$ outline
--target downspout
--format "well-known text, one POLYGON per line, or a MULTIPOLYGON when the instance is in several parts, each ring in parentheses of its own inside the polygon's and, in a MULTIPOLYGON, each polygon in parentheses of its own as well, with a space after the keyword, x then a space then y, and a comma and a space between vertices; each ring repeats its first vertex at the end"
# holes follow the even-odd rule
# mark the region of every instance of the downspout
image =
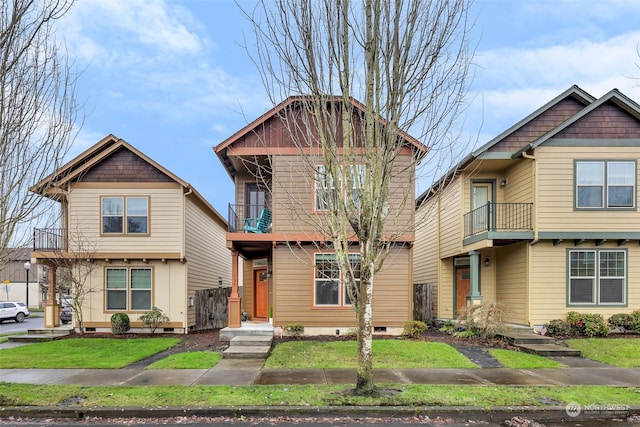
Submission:
MULTIPOLYGON (((189 299, 190 295, 189 278, 189 265, 186 263, 184 273, 184 281, 185 285, 184 289, 185 293, 183 299, 185 307, 184 312, 184 333, 187 334, 189 329, 189 299)), ((181 233, 182 243, 182 253, 181 260, 186 260, 186 234, 187 230, 186 205, 186 198, 192 194, 193 190, 190 186, 186 186, 187 191, 183 193, 183 214, 182 212, 183 220, 183 232, 181 233)))
POLYGON ((527 248, 527 252, 526 257, 527 257, 526 288, 526 296, 527 294, 525 309, 526 310, 525 319, 528 322, 529 326, 533 326, 531 323, 531 283, 532 279, 531 275, 532 267, 531 247, 539 242, 537 225, 538 221, 538 194, 537 190, 538 186, 538 175, 536 157, 525 152, 522 153, 523 158, 529 159, 534 162, 533 173, 534 175, 533 180, 534 202, 534 217, 533 219, 534 239, 527 248))

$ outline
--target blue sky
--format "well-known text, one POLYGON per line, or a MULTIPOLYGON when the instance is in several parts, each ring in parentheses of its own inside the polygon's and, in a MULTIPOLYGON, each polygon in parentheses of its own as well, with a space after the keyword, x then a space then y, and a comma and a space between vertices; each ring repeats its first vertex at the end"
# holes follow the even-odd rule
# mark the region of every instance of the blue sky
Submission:
MULTIPOLYGON (((60 35, 65 38, 69 53, 83 73, 78 84, 78 97, 86 103, 87 117, 73 149, 74 156, 111 133, 124 139, 192 185, 224 216, 233 197, 233 184, 211 149, 271 107, 258 74, 243 45, 252 38, 251 29, 232 0, 80 0, 60 24, 60 35)), ((477 0, 472 11, 476 20, 473 35, 476 46, 475 75, 469 95, 470 104, 460 128, 480 146, 575 83, 597 98, 616 87, 636 101, 640 100, 640 56, 640 2, 632 0, 477 0)), ((252 4, 246 0, 240 0, 248 8, 252 4)))

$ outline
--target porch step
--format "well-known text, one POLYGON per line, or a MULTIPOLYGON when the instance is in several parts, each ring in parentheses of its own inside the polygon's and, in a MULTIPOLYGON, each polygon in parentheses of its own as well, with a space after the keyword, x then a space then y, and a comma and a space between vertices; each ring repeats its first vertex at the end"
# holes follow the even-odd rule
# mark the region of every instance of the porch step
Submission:
POLYGON ((262 335, 249 335, 243 336, 239 335, 234 337, 230 340, 230 347, 244 347, 265 346, 270 347, 272 342, 272 336, 262 335))
POLYGON ((255 323, 243 322, 241 328, 232 328, 226 327, 220 330, 219 335, 220 340, 230 341, 237 336, 267 336, 272 338, 274 334, 274 326, 268 323, 255 323))
POLYGON ((578 350, 570 348, 556 344, 521 344, 516 345, 525 352, 532 353, 540 356, 549 357, 571 356, 572 357, 581 357, 581 352, 578 350))
POLYGON ((223 352, 223 358, 230 359, 266 359, 270 352, 271 347, 270 346, 231 346, 223 352))
POLYGON ((8 336, 7 339, 10 342, 30 343, 52 341, 56 339, 70 335, 72 331, 71 327, 60 327, 58 328, 49 328, 29 329, 26 334, 8 336))

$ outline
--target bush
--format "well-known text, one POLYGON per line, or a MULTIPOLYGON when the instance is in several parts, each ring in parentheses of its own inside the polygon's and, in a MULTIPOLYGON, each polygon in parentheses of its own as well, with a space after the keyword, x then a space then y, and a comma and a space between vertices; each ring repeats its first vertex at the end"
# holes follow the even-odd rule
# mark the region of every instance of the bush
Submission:
POLYGON ((409 338, 417 338, 421 336, 427 330, 428 326, 424 322, 420 321, 407 321, 404 325, 402 336, 409 338))
POLYGON ((609 333, 609 328, 605 322, 603 317, 601 314, 587 313, 580 313, 573 311, 567 314, 566 320, 571 326, 572 330, 575 334, 589 337, 600 336, 605 336, 609 333))
POLYGON ((147 312, 139 317, 139 319, 145 327, 149 328, 151 333, 155 333, 155 331, 162 323, 166 323, 170 320, 168 316, 160 309, 154 306, 151 311, 147 312))
POLYGON ((285 326, 285 329, 288 335, 294 336, 297 337, 302 336, 304 333, 304 326, 301 324, 290 324, 285 326))
POLYGON ((125 313, 114 313, 111 317, 111 327, 113 335, 122 335, 130 330, 130 321, 129 316, 125 313))
POLYGON ((567 321, 560 319, 554 319, 545 325, 546 331, 546 335, 557 337, 568 337, 573 335, 573 331, 571 325, 567 321))
POLYGON ((453 333, 453 336, 457 338, 464 339, 469 339, 475 337, 476 334, 471 330, 460 330, 462 331, 457 331, 453 333))
POLYGON ((634 319, 630 314, 622 313, 618 313, 613 315, 608 318, 607 322, 612 328, 616 328, 623 332, 630 331, 634 330, 635 323, 634 319))
POLYGON ((632 331, 633 330, 637 332, 640 332, 640 310, 636 310, 632 312, 631 311, 630 315, 633 321, 632 331))
POLYGON ((441 326, 439 329, 440 332, 451 334, 455 332, 456 326, 454 322, 450 320, 446 320, 441 326))
POLYGON ((502 319, 504 312, 502 305, 496 302, 490 302, 466 307, 461 314, 460 318, 466 326, 466 329, 472 332, 479 337, 484 339, 488 338, 492 338, 504 333, 506 326, 502 319))

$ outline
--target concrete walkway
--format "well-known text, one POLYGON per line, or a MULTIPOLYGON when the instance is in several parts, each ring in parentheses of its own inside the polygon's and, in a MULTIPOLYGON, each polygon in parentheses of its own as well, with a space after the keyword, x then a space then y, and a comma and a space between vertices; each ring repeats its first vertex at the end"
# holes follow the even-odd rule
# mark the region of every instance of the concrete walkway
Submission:
MULTIPOLYGON (((70 384, 90 386, 111 385, 205 385, 298 384, 349 384, 355 382, 355 369, 263 369, 263 360, 241 359, 223 359, 212 369, 164 370, 125 369, 0 369, 0 381, 12 383, 45 384, 70 384)), ((462 369, 374 369, 375 382, 381 384, 451 384, 474 385, 534 385, 538 386, 585 385, 640 386, 640 368, 618 368, 579 358, 557 358, 569 367, 554 369, 518 369, 496 368, 462 369)))

